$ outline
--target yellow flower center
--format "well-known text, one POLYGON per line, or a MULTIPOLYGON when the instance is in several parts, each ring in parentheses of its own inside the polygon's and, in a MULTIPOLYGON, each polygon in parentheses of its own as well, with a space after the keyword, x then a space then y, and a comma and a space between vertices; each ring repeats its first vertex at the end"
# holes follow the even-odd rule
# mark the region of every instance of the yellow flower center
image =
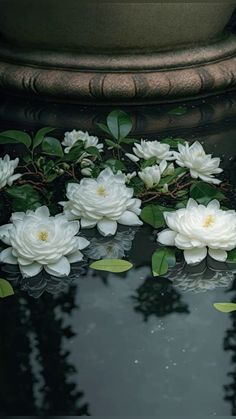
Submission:
POLYGON ((204 219, 203 226, 203 227, 207 228, 212 226, 214 224, 215 220, 214 216, 213 215, 209 215, 204 219))
POLYGON ((39 232, 38 235, 38 240, 42 241, 46 241, 48 240, 48 236, 49 236, 47 231, 43 230, 39 232))
POLYGON ((100 185, 102 186, 99 186, 97 190, 97 194, 100 196, 105 197, 107 196, 107 192, 104 186, 100 185))

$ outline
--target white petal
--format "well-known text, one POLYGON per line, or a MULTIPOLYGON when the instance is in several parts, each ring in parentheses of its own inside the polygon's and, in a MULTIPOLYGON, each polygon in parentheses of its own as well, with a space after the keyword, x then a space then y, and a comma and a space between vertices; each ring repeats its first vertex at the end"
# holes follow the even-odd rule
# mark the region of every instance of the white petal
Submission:
POLYGON ((97 222, 97 221, 87 219, 83 218, 81 218, 81 228, 92 228, 96 226, 97 222))
POLYGON ((12 186, 13 182, 18 179, 23 175, 21 174, 16 174, 12 175, 10 178, 9 177, 7 182, 8 186, 12 186))
POLYGON ((35 216, 36 215, 43 218, 47 218, 51 215, 50 214, 49 210, 47 206, 42 206, 38 208, 37 208, 35 212, 35 216))
POLYGON ((77 240, 78 244, 78 248, 81 250, 82 250, 89 246, 90 242, 86 239, 82 237, 78 237, 77 240))
POLYGON ((127 156, 125 157, 128 157, 131 161, 136 162, 138 162, 140 159, 134 155, 129 153, 124 154, 127 156))
POLYGON ((48 264, 45 268, 46 272, 50 274, 51 275, 60 277, 67 276, 69 275, 70 271, 70 264, 67 258, 65 257, 61 257, 58 262, 52 264, 48 264))
POLYGON ((67 256, 69 263, 75 263, 81 261, 83 259, 83 255, 79 250, 69 255, 67 255, 67 256))
POLYGON ((217 200, 215 199, 211 201, 207 206, 207 208, 211 209, 212 210, 218 210, 220 207, 220 202, 217 200))
POLYGON ((165 230, 164 230, 158 234, 157 239, 158 242, 164 245, 173 246, 175 246, 175 238, 177 233, 174 231, 167 229, 165 230))
POLYGON ((208 252, 210 256, 214 259, 218 261, 225 262, 227 260, 227 256, 228 256, 226 251, 218 249, 209 249, 208 252))
POLYGON ((184 257, 187 264, 196 264, 201 262, 207 255, 207 248, 205 247, 201 248, 191 248, 193 249, 184 250, 184 257))
POLYGON ((3 250, 0 254, 0 262, 10 264, 16 264, 18 263, 16 258, 12 255, 12 247, 10 247, 8 248, 3 250))
POLYGON ((43 268, 44 267, 40 264, 36 262, 33 263, 29 265, 24 266, 19 264, 20 269, 21 273, 24 278, 27 278, 35 276, 40 273, 43 268))
POLYGON ((125 211, 117 221, 121 224, 123 225, 134 226, 138 226, 143 225, 143 223, 134 212, 129 211, 125 211))
POLYGON ((115 234, 117 229, 117 222, 115 221, 105 219, 101 219, 97 224, 98 232, 104 236, 110 236, 115 234))
POLYGON ((11 243, 9 238, 9 234, 10 230, 14 227, 13 226, 12 224, 6 224, 0 227, 0 240, 4 243, 8 245, 12 244, 11 243))
POLYGON ((194 209, 192 208, 197 208, 198 206, 198 204, 194 199, 190 198, 187 203, 187 204, 186 208, 189 210, 194 209))

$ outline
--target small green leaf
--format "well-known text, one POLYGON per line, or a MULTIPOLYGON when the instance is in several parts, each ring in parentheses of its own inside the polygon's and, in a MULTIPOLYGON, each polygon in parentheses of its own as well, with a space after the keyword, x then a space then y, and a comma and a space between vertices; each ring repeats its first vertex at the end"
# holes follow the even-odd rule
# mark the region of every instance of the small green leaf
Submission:
POLYGON ((164 217, 162 212, 156 205, 152 204, 144 207, 141 212, 140 217, 143 221, 152 226, 152 227, 157 229, 158 228, 162 227, 165 223, 164 217))
POLYGON ((59 157, 63 157, 64 155, 62 147, 60 141, 53 137, 47 137, 43 139, 42 146, 42 151, 46 154, 53 156, 59 157))
POLYGON ((129 134, 132 129, 132 121, 129 115, 128 115, 124 112, 119 110, 115 110, 110 113, 107 118, 107 125, 112 135, 118 140, 120 140, 124 138, 129 134))
POLYGON ((200 181, 191 186, 190 191, 190 196, 194 199, 199 203, 205 205, 207 205, 211 200, 216 199, 220 201, 225 199, 226 198, 224 194, 216 188, 202 181, 200 181))
POLYGON ((174 168, 174 173, 170 175, 166 176, 162 178, 161 179, 158 185, 158 186, 162 186, 166 184, 170 185, 176 181, 176 179, 182 177, 188 171, 184 168, 179 167, 175 169, 174 168))
POLYGON ((129 187, 132 187, 134 189, 134 193, 135 195, 139 194, 144 191, 145 187, 144 183, 139 177, 135 177, 133 178, 132 178, 129 184, 129 187))
POLYGON ((119 259, 102 259, 100 260, 92 263, 90 266, 91 269, 106 271, 114 273, 121 273, 129 270, 134 266, 130 262, 125 260, 119 259))
POLYGON ((120 170, 123 171, 127 171, 127 169, 123 162, 119 160, 115 159, 109 159, 104 162, 104 167, 110 167, 114 173, 115 173, 120 170))
POLYGON ((167 112, 170 115, 176 116, 180 116, 185 114, 189 111, 188 110, 187 106, 179 106, 175 108, 174 108, 167 112))
POLYGON ((166 274, 169 268, 175 266, 176 262, 175 253, 174 249, 165 247, 156 250, 152 256, 152 268, 153 276, 160 276, 166 274))
POLYGON ((2 278, 0 278, 0 298, 3 298, 14 295, 14 292, 12 287, 9 282, 2 278))
POLYGON ((74 162, 79 159, 83 151, 83 142, 78 141, 75 146, 73 146, 69 152, 70 153, 65 154, 63 158, 64 161, 74 162))
POLYGON ((24 144, 28 149, 30 146, 32 141, 30 135, 22 131, 16 130, 8 130, 0 133, 0 144, 3 144, 13 143, 15 144, 20 143, 24 144))
POLYGON ((111 133, 109 129, 105 124, 101 123, 100 123, 95 124, 103 131, 107 133, 105 134, 111 135, 111 133))
POLYGON ((88 153, 89 155, 97 157, 100 160, 102 160, 101 155, 99 151, 96 147, 92 146, 91 147, 87 147, 85 150, 87 154, 88 153))
POLYGON ((114 141, 107 139, 105 139, 105 143, 110 147, 118 149, 121 149, 121 146, 119 144, 114 142, 114 141))
POLYGON ((139 142, 139 140, 130 138, 125 138, 123 139, 119 142, 126 144, 140 143, 139 142))
POLYGON ((167 144, 171 146, 169 147, 176 149, 178 148, 178 144, 185 144, 186 140, 185 140, 181 138, 175 138, 169 137, 171 138, 165 138, 161 140, 161 142, 167 144))
POLYGON ((34 138, 33 139, 33 150, 43 142, 45 136, 54 130, 54 128, 50 127, 44 127, 37 131, 37 132, 34 138))
POLYGON ((13 186, 6 189, 6 193, 12 198, 12 207, 13 211, 17 212, 26 211, 27 209, 31 209, 33 210, 42 205, 41 200, 42 202, 42 199, 39 194, 38 191, 35 190, 32 185, 26 184, 25 185, 17 186, 13 186))
POLYGON ((214 303, 213 305, 215 309, 221 312, 225 313, 229 313, 235 311, 236 311, 236 303, 214 303))
POLYGON ((234 249, 230 251, 229 250, 227 260, 226 262, 231 263, 236 263, 236 249, 234 249))
POLYGON ((144 169, 147 167, 151 166, 155 164, 156 164, 157 161, 155 156, 150 158, 149 159, 142 162, 141 164, 141 168, 144 169))

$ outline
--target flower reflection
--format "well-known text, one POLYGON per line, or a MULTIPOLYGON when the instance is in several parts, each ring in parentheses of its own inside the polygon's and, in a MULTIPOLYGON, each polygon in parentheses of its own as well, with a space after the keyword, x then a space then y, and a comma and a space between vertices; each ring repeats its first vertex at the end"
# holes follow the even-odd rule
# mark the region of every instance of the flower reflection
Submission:
POLYGON ((24 278, 21 274, 17 266, 9 265, 3 265, 2 270, 6 275, 6 279, 12 283, 13 287, 20 290, 28 293, 28 295, 36 299, 40 298, 44 292, 54 295, 58 295, 66 291, 73 281, 80 276, 84 275, 86 271, 86 263, 82 264, 81 263, 77 264, 73 264, 70 275, 65 277, 59 277, 53 276, 43 271, 37 275, 33 277, 29 278, 24 278))
POLYGON ((90 240, 90 245, 84 253, 88 257, 95 260, 107 258, 122 258, 125 256, 126 252, 130 251, 137 229, 129 229, 127 230, 118 232, 114 237, 105 237, 97 236, 91 239, 90 240))
POLYGON ((215 263, 209 259, 208 259, 197 266, 190 266, 186 264, 183 260, 179 263, 165 275, 168 279, 172 281, 174 286, 175 287, 182 292, 189 292, 198 293, 202 292, 211 291, 219 287, 229 287, 234 279, 234 275, 236 271, 235 265, 232 267, 225 263, 215 263))

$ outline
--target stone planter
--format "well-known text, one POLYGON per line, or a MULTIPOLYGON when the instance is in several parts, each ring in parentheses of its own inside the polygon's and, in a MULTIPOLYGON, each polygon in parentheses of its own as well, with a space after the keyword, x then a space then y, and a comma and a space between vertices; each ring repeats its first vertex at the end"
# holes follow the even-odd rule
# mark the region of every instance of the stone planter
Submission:
POLYGON ((224 30, 234 10, 236 2, 208 3, 130 3, 124 0, 118 3, 94 1, 62 0, 41 0, 32 4, 32 0, 1 0, 0 31, 0 88, 15 93, 20 93, 52 99, 80 102, 126 102, 139 103, 169 101, 205 95, 234 88, 236 81, 236 37, 224 30))

